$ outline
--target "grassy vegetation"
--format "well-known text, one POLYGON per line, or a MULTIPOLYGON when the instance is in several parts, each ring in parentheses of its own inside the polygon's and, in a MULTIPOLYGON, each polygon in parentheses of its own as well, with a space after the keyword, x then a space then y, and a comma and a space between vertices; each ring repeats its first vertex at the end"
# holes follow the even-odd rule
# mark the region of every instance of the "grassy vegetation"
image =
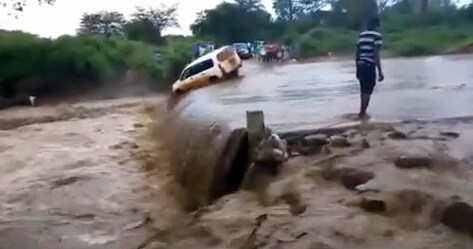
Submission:
MULTIPOLYGON (((164 89, 177 77, 184 66, 190 61, 193 38, 176 37, 168 37, 157 46, 137 41, 131 41, 123 37, 107 38, 103 36, 64 36, 57 39, 46 39, 22 32, 9 32, 0 30, 0 97, 12 97, 22 94, 33 94, 39 96, 61 93, 72 89, 93 88, 109 82, 131 70, 139 75, 139 83, 145 83, 153 89, 164 89), (157 51, 162 52, 162 64, 157 64, 154 56, 157 51)), ((383 54, 389 56, 414 56, 462 52, 473 52, 473 7, 456 12, 446 11, 413 16, 393 14, 382 18, 382 31, 384 39, 383 54)), ((358 33, 347 26, 314 24, 310 21, 300 21, 293 23, 285 23, 277 22, 268 24, 266 31, 274 31, 274 41, 299 44, 299 54, 301 58, 309 58, 317 56, 353 54, 358 33)))
POLYGON ((57 39, 46 39, 25 33, 0 31, 0 97, 9 97, 23 93, 42 95, 50 94, 73 88, 78 89, 85 87, 99 85, 128 70, 132 70, 138 73, 142 82, 148 83, 150 87, 155 88, 161 87, 175 77, 177 72, 191 59, 191 43, 185 39, 176 38, 159 47, 154 46, 135 41, 131 41, 121 38, 109 38, 86 36, 64 36, 57 39), (161 51, 163 59, 163 64, 156 63, 154 55, 157 50, 161 51))
MULTIPOLYGON (((473 39, 473 25, 460 25, 456 26, 440 25, 426 27, 412 28, 407 30, 390 28, 386 27, 383 31, 384 46, 383 49, 384 53, 389 56, 416 56, 440 54, 455 52, 472 43, 473 39)), ((346 54, 354 52, 357 36, 357 32, 351 30, 342 29, 313 28, 306 32, 297 36, 300 47, 300 56, 303 58, 308 58, 316 56, 325 55, 329 52, 336 54, 346 54)))

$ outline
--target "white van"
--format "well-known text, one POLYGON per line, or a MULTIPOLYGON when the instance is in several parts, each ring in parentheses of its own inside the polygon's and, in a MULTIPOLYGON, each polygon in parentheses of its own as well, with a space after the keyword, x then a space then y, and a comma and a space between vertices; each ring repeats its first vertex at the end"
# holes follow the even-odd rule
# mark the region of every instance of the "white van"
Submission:
POLYGON ((172 86, 172 91, 176 93, 183 92, 196 88, 199 88, 212 83, 219 79, 225 78, 225 77, 238 75, 238 69, 242 66, 242 62, 235 49, 231 46, 224 46, 209 53, 193 61, 184 68, 179 78, 172 86))

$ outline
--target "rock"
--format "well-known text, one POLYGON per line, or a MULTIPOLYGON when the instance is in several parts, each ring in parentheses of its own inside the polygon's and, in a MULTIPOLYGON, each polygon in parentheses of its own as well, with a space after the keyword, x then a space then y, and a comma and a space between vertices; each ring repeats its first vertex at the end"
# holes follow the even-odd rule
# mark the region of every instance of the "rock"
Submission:
POLYGON ((322 147, 318 146, 302 146, 302 145, 298 148, 298 152, 302 155, 305 156, 309 156, 318 154, 322 151, 322 147))
POLYGON ((344 186, 345 187, 350 190, 355 190, 357 186, 364 184, 369 181, 373 179, 376 175, 372 172, 354 170, 356 171, 348 172, 347 173, 342 175, 341 180, 341 182, 344 186))
POLYGON ((361 147, 365 149, 367 149, 371 147, 369 143, 365 137, 364 139, 362 139, 361 143, 361 147))
POLYGON ((360 205, 360 207, 364 210, 369 212, 378 213, 385 212, 386 210, 386 205, 384 201, 383 200, 373 199, 368 198, 364 197, 361 202, 360 205))
POLYGON ((440 135, 443 136, 452 138, 456 138, 460 137, 460 133, 455 132, 451 132, 447 131, 448 132, 440 132, 440 135))
POLYGON ((447 207, 442 216, 442 223, 447 226, 459 232, 466 233, 473 237, 473 207, 466 203, 462 202, 456 202, 447 207))
POLYGON ((279 149, 270 148, 259 150, 256 156, 255 162, 258 163, 268 163, 272 162, 277 163, 281 163, 285 161, 285 156, 284 152, 279 149))
POLYGON ((393 131, 389 133, 388 134, 387 136, 392 139, 406 139, 409 137, 406 134, 400 131, 393 131))
POLYGON ((328 138, 328 136, 324 134, 314 134, 316 135, 311 135, 304 137, 304 140, 303 140, 305 144, 313 146, 322 146, 329 143, 328 138))
POLYGON ((344 133, 344 137, 345 136, 349 138, 353 138, 359 133, 358 130, 354 129, 350 130, 348 130, 348 131, 344 133))
POLYGON ((424 168, 428 168, 428 169, 432 168, 433 162, 432 158, 427 156, 401 156, 395 160, 395 165, 399 168, 403 169, 424 168))
POLYGON ((141 123, 136 123, 132 125, 134 126, 132 127, 137 128, 143 128, 145 125, 141 123))
POLYGON ((93 219, 97 216, 95 215, 90 213, 87 213, 83 214, 79 214, 74 217, 77 219, 93 219))
POLYGON ((351 145, 349 141, 345 137, 336 135, 338 136, 333 136, 330 138, 330 142, 331 146, 336 147, 341 147, 339 148, 345 147, 349 147, 351 145))

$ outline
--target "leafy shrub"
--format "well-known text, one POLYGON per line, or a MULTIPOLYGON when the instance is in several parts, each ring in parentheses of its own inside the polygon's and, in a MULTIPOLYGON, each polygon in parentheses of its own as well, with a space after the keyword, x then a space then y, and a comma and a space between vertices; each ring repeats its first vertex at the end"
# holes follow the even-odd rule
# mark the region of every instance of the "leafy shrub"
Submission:
POLYGON ((299 41, 300 45, 300 51, 302 57, 310 57, 320 55, 327 55, 328 52, 335 53, 346 53, 354 51, 356 39, 356 33, 352 31, 346 30, 332 29, 314 28, 309 31, 301 36, 299 41))
POLYGON ((178 75, 183 66, 188 63, 191 56, 191 43, 183 39, 171 42, 164 46, 159 48, 139 42, 122 39, 96 37, 90 36, 63 36, 53 40, 49 39, 43 39, 28 33, 0 31, 0 97, 5 96, 9 97, 20 93, 49 94, 72 88, 80 89, 81 84, 91 86, 98 85, 128 70, 132 70, 138 73, 143 82, 149 83, 152 87, 157 88, 178 75), (163 53, 163 64, 158 64, 155 60, 155 53, 159 50, 163 53))

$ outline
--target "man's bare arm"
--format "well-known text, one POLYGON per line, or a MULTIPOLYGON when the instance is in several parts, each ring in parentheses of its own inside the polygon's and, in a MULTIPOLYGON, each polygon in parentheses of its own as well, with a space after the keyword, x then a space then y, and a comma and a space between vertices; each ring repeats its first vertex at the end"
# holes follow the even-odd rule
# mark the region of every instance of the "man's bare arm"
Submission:
POLYGON ((380 48, 378 47, 376 48, 375 49, 375 59, 376 67, 378 70, 378 79, 379 81, 383 81, 384 80, 384 76, 381 63, 380 48))

